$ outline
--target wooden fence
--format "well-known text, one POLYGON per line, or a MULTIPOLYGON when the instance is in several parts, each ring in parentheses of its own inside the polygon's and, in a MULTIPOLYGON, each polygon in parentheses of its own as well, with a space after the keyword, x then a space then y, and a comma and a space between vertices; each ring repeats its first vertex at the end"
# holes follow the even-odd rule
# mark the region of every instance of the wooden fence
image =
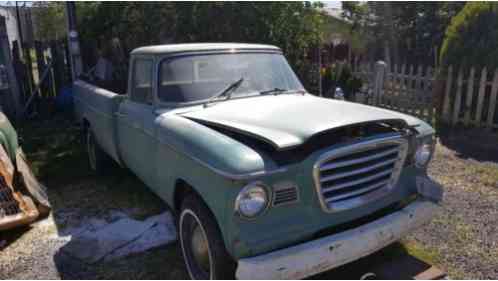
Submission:
POLYGON ((358 99, 356 101, 402 112, 416 116, 433 124, 438 121, 450 126, 481 127, 492 129, 498 128, 498 113, 497 104, 498 82, 498 69, 494 71, 493 75, 485 68, 478 72, 473 66, 470 70, 462 69, 455 71, 452 67, 436 70, 430 67, 408 65, 394 66, 390 69, 382 62, 361 64, 353 66, 353 73, 361 78, 364 83, 363 92, 367 92, 367 95, 357 95, 358 99))

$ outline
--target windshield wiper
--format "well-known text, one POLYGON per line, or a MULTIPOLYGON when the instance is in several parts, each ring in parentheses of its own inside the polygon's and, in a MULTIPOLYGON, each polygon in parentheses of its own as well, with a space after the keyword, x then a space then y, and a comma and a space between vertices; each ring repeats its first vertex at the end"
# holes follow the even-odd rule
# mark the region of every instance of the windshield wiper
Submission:
POLYGON ((240 87, 240 86, 244 80, 244 79, 242 76, 241 78, 227 86, 224 90, 217 94, 209 98, 204 104, 205 107, 210 103, 219 98, 223 96, 224 96, 228 97, 225 99, 227 100, 231 98, 231 93, 233 93, 236 89, 240 87))
POLYGON ((268 90, 258 92, 262 95, 269 94, 273 93, 276 94, 277 94, 289 91, 289 90, 276 87, 277 88, 275 88, 268 90))

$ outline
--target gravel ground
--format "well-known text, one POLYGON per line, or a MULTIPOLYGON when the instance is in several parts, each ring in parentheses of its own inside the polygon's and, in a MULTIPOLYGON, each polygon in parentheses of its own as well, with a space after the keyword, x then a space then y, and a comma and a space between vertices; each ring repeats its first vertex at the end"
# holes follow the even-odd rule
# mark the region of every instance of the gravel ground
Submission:
MULTIPOLYGON (((444 186, 445 194, 442 211, 431 223, 410 237, 426 248, 433 249, 437 252, 437 260, 441 267, 447 270, 451 278, 462 279, 498 279, 498 162, 474 160, 472 155, 461 154, 459 147, 454 150, 439 144, 429 170, 431 177, 444 186)), ((475 147, 475 151, 480 150, 498 157, 498 151, 488 149, 475 147)), ((460 141, 458 146, 467 146, 473 143, 468 141, 460 141)), ((476 157, 481 158, 483 153, 476 153, 476 157)))
MULTIPOLYGON (((138 180, 131 174, 118 169, 109 176, 97 179, 89 174, 85 167, 85 156, 78 142, 76 131, 63 119, 59 119, 56 126, 49 124, 36 124, 28 130, 31 134, 24 134, 26 151, 38 176, 49 188, 49 195, 54 211, 51 216, 31 226, 0 234, 0 279, 183 279, 188 278, 178 245, 175 243, 116 261, 91 265, 86 265, 63 254, 58 250, 68 242, 67 230, 78 226, 87 219, 112 220, 112 213, 123 212, 133 218, 140 219, 163 212, 168 208, 138 180)), ((381 260, 387 260, 408 254, 429 263, 434 263, 448 272, 450 278, 477 279, 498 279, 498 152, 491 149, 494 145, 496 137, 484 148, 481 143, 474 147, 467 145, 467 140, 447 141, 438 144, 435 155, 430 167, 430 175, 444 186, 446 193, 442 210, 432 223, 421 229, 403 241, 373 256, 338 270, 315 276, 321 279, 347 279, 360 277, 349 273, 362 274, 367 266, 381 260)))

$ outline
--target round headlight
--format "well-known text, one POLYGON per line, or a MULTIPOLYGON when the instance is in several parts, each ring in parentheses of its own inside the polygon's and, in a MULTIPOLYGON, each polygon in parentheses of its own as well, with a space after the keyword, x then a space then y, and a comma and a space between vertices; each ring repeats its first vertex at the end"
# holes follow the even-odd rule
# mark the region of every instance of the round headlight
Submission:
POLYGON ((235 210, 240 214, 245 217, 253 217, 259 214, 267 207, 268 201, 268 196, 266 190, 262 184, 257 183, 251 184, 243 188, 239 193, 236 199, 235 206, 235 210))
POLYGON ((432 136, 431 138, 427 138, 423 141, 421 142, 417 148, 415 155, 415 163, 417 167, 421 168, 426 166, 430 160, 433 151, 433 147, 434 143, 433 144, 432 136))

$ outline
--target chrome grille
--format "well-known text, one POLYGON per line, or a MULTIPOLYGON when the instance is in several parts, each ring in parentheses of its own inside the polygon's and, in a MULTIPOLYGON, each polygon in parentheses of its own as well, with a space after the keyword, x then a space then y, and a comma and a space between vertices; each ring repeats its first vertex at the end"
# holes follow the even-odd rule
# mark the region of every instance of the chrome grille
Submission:
POLYGON ((350 209, 385 196, 397 182, 407 151, 408 145, 406 140, 399 135, 356 143, 351 145, 335 149, 323 155, 316 163, 313 170, 314 178, 321 205, 324 210, 329 212, 350 209))
POLYGON ((13 195, 12 190, 7 186, 3 177, 0 177, 0 219, 4 218, 3 217, 15 215, 20 213, 21 211, 19 205, 19 204, 15 199, 13 195))

